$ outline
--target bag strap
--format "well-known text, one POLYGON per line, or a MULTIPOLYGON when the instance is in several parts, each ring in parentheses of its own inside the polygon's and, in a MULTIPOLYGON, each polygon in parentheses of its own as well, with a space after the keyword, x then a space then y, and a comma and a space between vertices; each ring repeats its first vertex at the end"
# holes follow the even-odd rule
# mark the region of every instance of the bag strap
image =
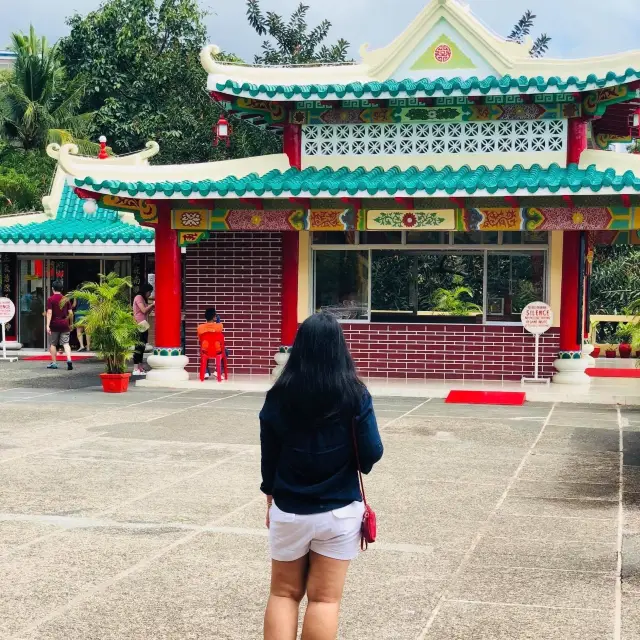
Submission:
POLYGON ((366 498, 360 462, 359 455, 359 451, 357 442, 356 423, 355 417, 352 422, 352 434, 357 465, 360 486, 363 499, 365 506, 368 506, 366 498))

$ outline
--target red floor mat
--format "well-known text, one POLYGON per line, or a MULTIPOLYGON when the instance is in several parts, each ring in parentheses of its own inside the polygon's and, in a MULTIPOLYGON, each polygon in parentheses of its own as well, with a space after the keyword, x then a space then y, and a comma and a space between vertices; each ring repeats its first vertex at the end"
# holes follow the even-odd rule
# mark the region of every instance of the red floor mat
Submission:
POLYGON ((629 379, 640 378, 640 369, 626 369, 604 368, 589 368, 585 371, 589 376, 599 378, 625 378, 629 379))
MULTIPOLYGON (((51 356, 47 354, 45 355, 30 356, 28 357, 22 358, 22 360, 27 361, 49 361, 51 356)), ((88 355, 72 355, 72 361, 75 362, 83 360, 88 359, 94 358, 96 356, 88 355)), ((57 358, 58 362, 65 362, 65 356, 59 354, 57 358)))
POLYGON ((520 406, 524 404, 526 399, 526 394, 523 392, 508 392, 486 391, 474 391, 452 390, 446 399, 446 403, 477 404, 504 405, 513 405, 520 406))

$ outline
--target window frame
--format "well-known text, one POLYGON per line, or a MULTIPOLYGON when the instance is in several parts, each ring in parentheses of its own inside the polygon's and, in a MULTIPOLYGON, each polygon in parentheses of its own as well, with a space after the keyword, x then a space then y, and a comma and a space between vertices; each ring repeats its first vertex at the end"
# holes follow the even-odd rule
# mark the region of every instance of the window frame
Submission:
MULTIPOLYGON (((309 313, 314 313, 316 306, 316 253, 322 251, 368 251, 368 284, 367 319, 349 320, 338 320, 342 323, 355 324, 390 324, 386 322, 372 321, 372 279, 373 251, 390 251, 427 252, 431 253, 446 252, 477 253, 483 256, 482 326, 507 326, 522 327, 522 322, 493 321, 488 319, 487 311, 488 299, 488 262, 490 253, 543 253, 544 261, 543 294, 544 302, 549 303, 550 293, 550 254, 551 235, 546 244, 502 244, 503 232, 499 232, 498 244, 454 244, 454 232, 449 232, 449 244, 407 244, 407 231, 402 231, 402 244, 360 244, 360 231, 356 231, 355 244, 314 244, 312 231, 310 246, 311 257, 310 262, 311 267, 309 275, 311 295, 309 301, 309 313)), ((444 316, 441 324, 447 324, 444 316)), ((404 323, 399 318, 398 323, 404 323)))

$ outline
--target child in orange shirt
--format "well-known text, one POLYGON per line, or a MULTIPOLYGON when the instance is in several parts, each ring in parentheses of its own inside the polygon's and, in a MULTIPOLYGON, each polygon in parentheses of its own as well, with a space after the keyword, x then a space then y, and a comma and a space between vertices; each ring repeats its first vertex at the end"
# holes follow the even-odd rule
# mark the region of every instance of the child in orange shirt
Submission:
MULTIPOLYGON (((197 328, 197 334, 199 338, 204 334, 209 333, 223 333, 224 329, 220 317, 217 313, 215 308, 206 309, 205 316, 205 323, 200 324, 197 328)), ((215 350, 216 355, 220 353, 222 348, 220 343, 216 341, 215 350)), ((207 363, 207 371, 205 374, 205 379, 210 378, 209 363, 207 363)))

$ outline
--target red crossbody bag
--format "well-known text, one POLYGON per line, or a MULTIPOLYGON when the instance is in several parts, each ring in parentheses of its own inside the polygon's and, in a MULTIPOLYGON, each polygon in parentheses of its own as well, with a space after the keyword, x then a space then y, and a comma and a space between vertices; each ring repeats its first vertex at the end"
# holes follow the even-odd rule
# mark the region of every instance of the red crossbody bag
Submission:
POLYGON ((369 544, 376 542, 377 530, 376 515, 374 511, 367 502, 364 487, 358 449, 356 429, 356 420, 353 420, 352 427, 352 431, 355 453, 362 496, 365 507, 361 529, 361 548, 363 551, 367 550, 369 544))

